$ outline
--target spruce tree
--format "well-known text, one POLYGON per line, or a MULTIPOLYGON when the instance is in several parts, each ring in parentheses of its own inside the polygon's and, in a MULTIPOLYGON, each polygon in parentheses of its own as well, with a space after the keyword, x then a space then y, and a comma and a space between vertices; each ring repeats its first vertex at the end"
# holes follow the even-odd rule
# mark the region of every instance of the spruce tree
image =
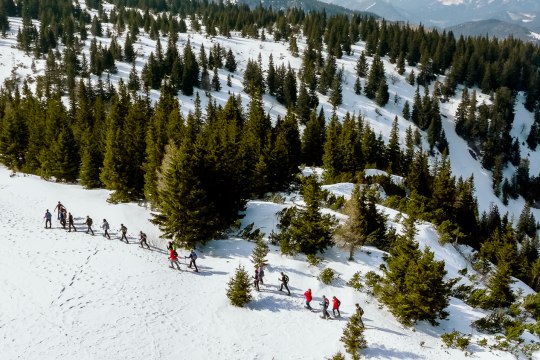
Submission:
POLYGON ((354 253, 356 249, 361 247, 367 243, 375 242, 377 238, 384 238, 386 234, 385 216, 376 209, 373 194, 367 195, 366 190, 361 191, 359 185, 356 185, 352 192, 350 200, 345 204, 344 213, 349 216, 346 221, 338 228, 334 234, 334 241, 349 250, 349 261, 354 260, 354 253))
POLYGON ((363 349, 367 348, 367 342, 364 337, 364 328, 363 323, 361 319, 361 316, 357 311, 350 319, 343 331, 343 335, 340 339, 343 343, 347 352, 353 360, 360 360, 360 354, 359 352, 363 349))
POLYGON ((334 217, 328 214, 324 215, 320 213, 320 209, 322 200, 322 193, 320 185, 314 176, 309 176, 303 180, 303 184, 301 193, 304 198, 306 205, 305 209, 294 207, 286 209, 280 217, 280 224, 277 226, 283 231, 278 236, 283 254, 295 254, 300 252, 308 255, 312 254, 314 255, 318 252, 324 252, 326 248, 332 245, 332 237, 336 225, 336 221, 334 217))
POLYGON ((269 247, 265 240, 263 238, 261 233, 256 242, 256 245, 253 250, 251 256, 250 260, 254 265, 256 267, 264 266, 267 265, 266 255, 267 256, 269 251, 269 247))
POLYGON ((215 91, 219 91, 221 90, 221 86, 218 73, 218 68, 216 67, 214 67, 212 81, 211 79, 212 89, 215 91))
POLYGON ((387 261, 387 268, 380 287, 381 301, 387 305, 400 322, 406 325, 410 325, 418 321, 426 320, 435 325, 438 317, 445 319, 449 314, 444 310, 448 305, 450 286, 443 279, 446 273, 443 261, 435 261, 433 252, 426 250, 422 252, 414 239, 416 233, 415 220, 410 216, 405 223, 404 234, 397 237, 396 241, 390 252, 390 256, 387 261))
POLYGON ((239 307, 243 307, 252 300, 251 287, 252 289, 252 282, 248 274, 245 270, 244 267, 239 265, 239 266, 236 270, 234 277, 231 278, 228 284, 227 295, 232 305, 239 307))

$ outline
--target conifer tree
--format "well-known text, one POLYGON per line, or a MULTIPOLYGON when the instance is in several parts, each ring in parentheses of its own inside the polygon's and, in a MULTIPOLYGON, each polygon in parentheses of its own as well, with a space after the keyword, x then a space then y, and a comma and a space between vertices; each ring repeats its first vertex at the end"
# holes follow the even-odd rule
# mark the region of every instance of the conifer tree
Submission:
POLYGON ((212 89, 215 91, 219 91, 221 90, 221 86, 219 78, 218 69, 217 67, 214 67, 212 81, 211 80, 212 85, 212 89))
POLYGON ((376 208, 373 194, 366 194, 366 190, 361 191, 358 183, 353 190, 350 200, 345 204, 344 212, 349 218, 338 228, 334 234, 334 239, 335 243, 349 249, 349 261, 354 261, 354 253, 356 249, 361 247, 367 243, 373 242, 386 236, 386 232, 385 217, 376 208))
POLYGON ((275 96, 277 87, 276 70, 274 66, 273 57, 272 53, 271 55, 270 53, 266 81, 266 82, 268 89, 268 93, 273 96, 275 96))
POLYGON ((356 66, 356 71, 357 77, 361 77, 362 78, 366 76, 368 72, 368 67, 366 58, 365 53, 366 52, 362 51, 357 61, 356 66))
POLYGON ((250 260, 254 265, 256 267, 264 266, 267 265, 267 261, 266 256, 268 255, 269 249, 268 245, 264 239, 263 240, 262 234, 258 238, 256 242, 256 245, 253 250, 251 256, 250 260))
POLYGON ((317 116, 316 112, 312 111, 309 119, 302 135, 301 152, 302 150, 302 162, 308 166, 318 166, 322 165, 322 161, 324 150, 325 128, 324 119, 322 123, 317 116))
POLYGON ((239 265, 239 266, 236 270, 234 277, 231 278, 228 284, 227 295, 232 305, 239 307, 243 307, 252 300, 251 287, 252 289, 252 282, 248 274, 245 270, 243 266, 239 265))
POLYGON ((405 102, 402 113, 403 118, 407 120, 410 120, 410 115, 411 117, 410 110, 410 105, 408 101, 405 101, 405 102))
POLYGON ((357 77, 354 86, 354 91, 356 95, 361 95, 362 93, 362 87, 361 82, 359 77, 357 77))
POLYGON ((313 175, 303 179, 302 194, 307 207, 304 209, 294 207, 286 209, 280 218, 280 224, 277 226, 282 230, 278 237, 280 242, 282 254, 295 254, 300 252, 308 255, 311 254, 315 255, 318 252, 324 252, 326 248, 332 245, 332 236, 335 228, 336 222, 335 218, 327 214, 323 215, 320 211, 322 196, 320 185, 313 175))
POLYGON ((25 162, 25 156, 26 150, 29 145, 29 130, 23 115, 13 106, 9 106, 4 116, 0 129, 0 160, 11 169, 16 170, 21 169, 21 168, 25 162))
POLYGON ((324 177, 327 182, 331 182, 337 176, 342 172, 342 156, 339 144, 339 139, 341 131, 341 125, 338 121, 337 117, 334 112, 331 119, 326 133, 326 137, 324 145, 324 154, 322 159, 325 170, 324 177))
POLYGON ((435 325, 438 317, 445 319, 449 314, 444 310, 447 306, 450 287, 443 279, 446 273, 443 261, 435 261, 433 252, 428 250, 420 251, 418 245, 414 239, 416 232, 415 221, 410 215, 406 222, 403 235, 397 237, 396 241, 390 252, 390 256, 387 261, 388 266, 383 277, 380 289, 381 300, 389 307, 391 312, 404 324, 409 325, 418 321, 426 320, 435 325))
POLYGON ((236 71, 237 65, 235 57, 231 49, 229 49, 226 56, 225 67, 231 73, 236 71))
POLYGON ((363 349, 367 348, 367 342, 364 337, 364 328, 363 323, 361 319, 361 315, 357 312, 352 315, 349 321, 343 330, 343 334, 340 340, 342 341, 345 347, 346 351, 351 357, 354 360, 359 360, 360 356, 359 352, 363 349))

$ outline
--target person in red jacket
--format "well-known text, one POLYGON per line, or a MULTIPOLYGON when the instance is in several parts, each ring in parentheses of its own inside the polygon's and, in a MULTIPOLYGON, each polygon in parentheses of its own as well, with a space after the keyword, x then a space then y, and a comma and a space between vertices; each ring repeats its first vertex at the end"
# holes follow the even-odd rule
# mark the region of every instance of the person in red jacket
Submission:
POLYGON ((335 313, 337 309, 338 317, 340 317, 340 313, 339 308, 341 303, 339 299, 334 296, 333 297, 333 313, 334 317, 336 316, 335 313))
POLYGON ((306 306, 304 306, 308 309, 313 310, 311 306, 310 307, 310 303, 312 300, 312 296, 311 289, 308 289, 304 294, 306 302, 306 306))
POLYGON ((180 270, 181 270, 179 265, 177 251, 171 248, 169 251, 170 268, 174 269, 174 265, 176 264, 177 269, 180 270))

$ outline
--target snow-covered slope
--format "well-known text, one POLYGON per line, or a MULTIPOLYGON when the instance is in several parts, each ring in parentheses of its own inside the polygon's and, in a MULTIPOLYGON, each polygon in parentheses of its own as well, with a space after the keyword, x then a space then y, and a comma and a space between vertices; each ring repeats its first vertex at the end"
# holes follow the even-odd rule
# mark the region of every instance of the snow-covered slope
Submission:
MULTIPOLYGON (((344 283, 356 272, 379 271, 382 253, 374 248, 365 248, 356 255, 356 262, 346 262, 346 254, 336 249, 329 251, 324 264, 338 271, 339 277, 332 287, 324 285, 316 279, 319 269, 308 265, 302 258, 283 257, 272 247, 264 286, 246 309, 231 307, 225 294, 226 284, 239 264, 252 269, 248 258, 254 244, 234 238, 212 242, 198 250, 200 272, 169 270, 163 240, 158 239, 158 231, 148 221, 149 211, 134 204, 112 205, 106 202, 108 192, 101 190, 89 191, 75 185, 62 185, 19 174, 11 178, 9 171, 0 166, 0 246, 3 250, 0 254, 0 352, 2 359, 223 359, 322 359, 343 348, 338 339, 357 301, 365 308, 366 339, 369 345, 363 353, 369 359, 466 359, 464 351, 443 348, 439 338, 442 333, 454 331, 470 332, 470 322, 485 315, 455 299, 449 304, 450 319, 435 327, 421 323, 413 329, 404 328, 368 294, 354 291, 344 283), (342 302, 342 318, 328 321, 303 308, 303 292, 310 287, 315 297, 314 302, 319 302, 322 295, 338 297, 342 302), (45 209, 53 207, 60 199, 75 216, 78 232, 66 232, 53 220, 53 229, 44 229, 42 217, 45 209), (93 218, 96 225, 105 217, 112 225, 112 240, 105 239, 95 225, 96 236, 84 233, 82 223, 87 214, 93 218), (279 292, 277 278, 280 270, 290 275, 292 296, 279 292), (140 229, 148 233, 153 251, 140 249, 134 237, 140 229), (117 230, 121 222, 128 227, 129 245, 118 241, 117 230)), ((445 260, 450 278, 468 265, 450 245, 438 246, 436 233, 429 224, 421 225, 418 240, 422 246, 430 246, 439 258, 445 260)), ((253 222, 267 234, 276 225, 275 213, 285 205, 251 201, 243 225, 253 222)), ((476 359, 512 359, 510 354, 470 345, 476 359)), ((492 343, 493 336, 474 334, 471 342, 486 338, 492 343)))

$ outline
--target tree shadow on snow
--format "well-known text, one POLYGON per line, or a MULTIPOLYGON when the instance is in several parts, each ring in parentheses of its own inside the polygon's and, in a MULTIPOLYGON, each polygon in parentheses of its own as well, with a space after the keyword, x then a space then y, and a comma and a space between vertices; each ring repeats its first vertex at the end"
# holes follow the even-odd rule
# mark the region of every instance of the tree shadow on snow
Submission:
POLYGON ((388 358, 407 359, 419 359, 423 358, 423 357, 414 353, 406 351, 401 351, 394 349, 390 349, 383 345, 375 344, 370 343, 368 348, 362 351, 362 354, 367 358, 371 358, 369 357, 388 359, 388 358))
MULTIPOLYGON (((247 306, 253 310, 269 310, 273 312, 277 312, 285 310, 301 310, 302 307, 290 300, 290 297, 284 294, 283 297, 275 296, 264 296, 264 294, 261 298, 254 301, 247 306)), ((261 291, 262 295, 263 294, 270 291, 261 291)), ((279 291, 275 291, 275 293, 279 293, 279 291)))

